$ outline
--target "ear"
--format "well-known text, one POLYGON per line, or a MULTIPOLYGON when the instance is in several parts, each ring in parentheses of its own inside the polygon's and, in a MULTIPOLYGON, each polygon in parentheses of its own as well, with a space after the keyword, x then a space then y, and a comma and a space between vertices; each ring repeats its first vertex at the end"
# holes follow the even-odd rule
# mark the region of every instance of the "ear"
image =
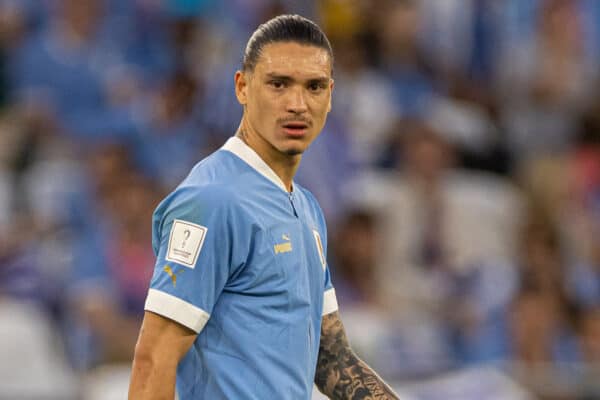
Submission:
POLYGON ((234 80, 235 82, 235 91, 238 102, 242 105, 246 105, 247 101, 248 74, 242 71, 238 70, 235 74, 234 80))
POLYGON ((328 105, 327 112, 330 112, 332 107, 332 99, 334 84, 334 80, 332 79, 330 79, 330 87, 329 100, 328 105))

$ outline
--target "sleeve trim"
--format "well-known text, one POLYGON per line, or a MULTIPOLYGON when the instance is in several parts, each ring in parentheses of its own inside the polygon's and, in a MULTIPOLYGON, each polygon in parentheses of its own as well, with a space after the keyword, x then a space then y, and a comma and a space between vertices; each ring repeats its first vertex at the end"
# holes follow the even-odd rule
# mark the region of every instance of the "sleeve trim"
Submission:
POLYGON ((337 299, 336 297, 334 288, 330 288, 324 292, 324 294, 322 316, 329 314, 338 310, 338 306, 337 299))
POLYGON ((155 313, 173 320, 189 328, 198 333, 202 330, 210 317, 209 313, 185 301, 170 294, 151 288, 149 292, 146 300, 144 309, 155 313))

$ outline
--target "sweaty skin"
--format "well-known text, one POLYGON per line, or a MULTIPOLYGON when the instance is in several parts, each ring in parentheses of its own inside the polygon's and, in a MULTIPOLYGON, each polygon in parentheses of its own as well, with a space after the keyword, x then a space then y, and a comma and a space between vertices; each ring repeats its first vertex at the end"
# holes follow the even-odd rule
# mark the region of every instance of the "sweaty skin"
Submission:
POLYGON ((291 190, 291 182, 301 160, 301 155, 318 136, 322 130, 331 107, 331 98, 333 87, 331 61, 327 51, 318 47, 289 42, 268 44, 263 48, 260 58, 253 71, 238 71, 235 76, 236 96, 245 109, 238 134, 274 171, 282 180, 288 189, 291 190), (306 128, 296 133, 286 131, 286 124, 299 123, 306 128))

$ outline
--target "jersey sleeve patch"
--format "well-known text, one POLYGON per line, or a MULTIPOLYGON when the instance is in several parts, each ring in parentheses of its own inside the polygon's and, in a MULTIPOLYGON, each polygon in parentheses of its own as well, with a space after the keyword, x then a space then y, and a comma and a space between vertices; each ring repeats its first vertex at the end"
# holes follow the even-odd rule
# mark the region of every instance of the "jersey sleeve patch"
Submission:
POLYGON ((326 258, 321 238, 319 232, 315 229, 313 229, 313 234, 315 241, 315 242, 319 256, 321 263, 323 269, 325 270, 327 264, 326 262, 326 258))
POLYGON ((208 229, 207 227, 191 223, 191 222, 175 219, 172 226, 170 234, 167 253, 165 258, 169 261, 194 269, 195 265, 203 245, 208 229))

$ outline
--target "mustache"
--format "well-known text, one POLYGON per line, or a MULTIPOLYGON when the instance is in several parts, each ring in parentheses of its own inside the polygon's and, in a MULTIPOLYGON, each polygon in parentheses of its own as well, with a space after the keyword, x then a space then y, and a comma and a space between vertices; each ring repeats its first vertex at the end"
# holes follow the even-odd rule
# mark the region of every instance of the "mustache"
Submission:
POLYGON ((298 117, 293 117, 281 118, 277 120, 277 123, 281 125, 292 123, 301 123, 305 124, 310 127, 311 125, 312 127, 312 121, 306 118, 296 116, 298 117))

